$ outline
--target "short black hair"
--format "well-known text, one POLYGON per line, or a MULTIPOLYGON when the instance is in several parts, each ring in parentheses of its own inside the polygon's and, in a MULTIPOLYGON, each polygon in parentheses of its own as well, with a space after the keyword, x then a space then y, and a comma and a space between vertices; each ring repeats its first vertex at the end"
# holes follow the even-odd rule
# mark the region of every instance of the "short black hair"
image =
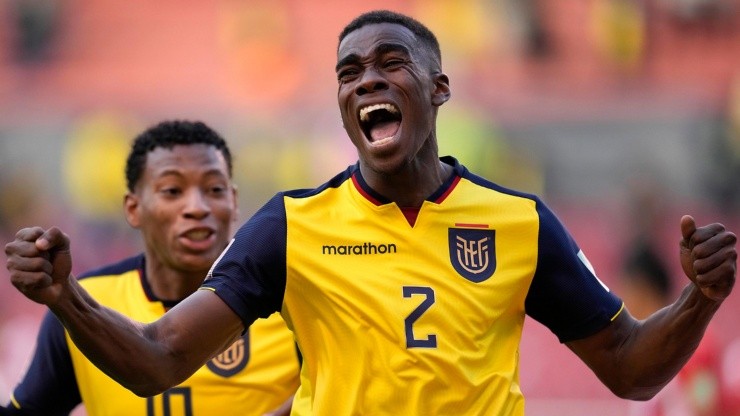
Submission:
POLYGON ((667 266, 659 255, 651 245, 646 241, 636 241, 626 256, 623 266, 623 270, 626 274, 626 278, 641 281, 656 291, 661 297, 666 298, 671 295, 673 287, 669 271, 667 266))
POLYGON ((350 33, 367 25, 386 23, 397 24, 405 27, 411 31, 436 60, 436 64, 440 66, 442 61, 439 43, 433 32, 420 22, 409 16, 388 10, 375 10, 361 14, 344 27, 339 36, 339 44, 350 33))
POLYGON ((145 130, 134 139, 127 160, 125 170, 127 189, 132 193, 143 173, 148 153, 158 148, 172 149, 175 145, 190 145, 203 144, 212 146, 219 150, 223 155, 227 165, 229 177, 232 177, 232 155, 226 142, 218 133, 201 121, 175 120, 167 120, 159 123, 145 130))

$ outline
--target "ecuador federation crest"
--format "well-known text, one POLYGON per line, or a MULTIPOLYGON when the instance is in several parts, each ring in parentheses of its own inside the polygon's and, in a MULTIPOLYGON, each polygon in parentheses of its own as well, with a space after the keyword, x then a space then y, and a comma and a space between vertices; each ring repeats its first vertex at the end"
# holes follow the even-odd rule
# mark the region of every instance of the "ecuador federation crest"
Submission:
POLYGON ((450 260, 455 270, 464 278, 475 283, 479 283, 491 277, 496 268, 495 245, 495 230, 472 228, 449 228, 448 234, 449 250, 450 260))
POLYGON ((208 362, 207 367, 214 373, 224 377, 230 377, 238 373, 245 368, 249 361, 250 355, 249 331, 246 331, 244 335, 233 343, 232 345, 208 362))

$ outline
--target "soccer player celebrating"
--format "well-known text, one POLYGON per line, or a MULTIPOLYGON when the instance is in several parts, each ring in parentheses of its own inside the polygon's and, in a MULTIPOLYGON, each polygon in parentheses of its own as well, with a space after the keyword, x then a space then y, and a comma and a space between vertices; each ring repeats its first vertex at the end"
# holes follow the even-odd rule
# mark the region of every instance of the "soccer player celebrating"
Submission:
MULTIPOLYGON (((146 248, 143 253, 83 274, 78 282, 91 296, 88 301, 102 312, 104 306, 142 322, 154 321, 200 286, 210 267, 231 239, 232 225, 238 216, 236 190, 232 182, 232 157, 226 141, 202 122, 166 121, 145 130, 134 140, 126 165, 127 194, 124 199, 125 216, 129 224, 140 231, 146 248)), ((292 397, 299 385, 299 357, 292 335, 278 313, 258 322, 203 361, 192 376, 154 397, 140 398, 111 379, 97 368, 69 341, 59 320, 49 312, 43 321, 30 368, 14 391, 6 412, 11 415, 65 415, 82 402, 88 415, 152 416, 157 415, 260 415, 282 407, 283 414, 288 414, 292 397)), ((134 355, 127 357, 136 361, 148 360, 143 356, 134 355)), ((122 341, 114 337, 111 342, 122 341)))
POLYGON ((280 311, 294 332, 303 358, 301 381, 292 415, 524 415, 524 400, 518 382, 518 350, 525 313, 547 326, 619 397, 643 400, 654 395, 676 374, 694 350, 712 317, 733 288, 736 265, 735 235, 717 223, 698 228, 690 215, 680 219, 680 260, 689 281, 678 300, 642 322, 632 317, 619 298, 600 282, 579 246, 540 198, 501 187, 473 174, 451 157, 439 157, 436 134, 437 111, 450 97, 450 82, 441 69, 441 56, 435 36, 417 20, 389 11, 373 11, 357 17, 341 32, 337 53, 338 101, 343 123, 360 160, 319 188, 278 193, 244 224, 209 273, 201 288, 154 323, 141 324, 99 307, 70 274, 70 239, 58 229, 22 229, 6 248, 12 283, 30 299, 48 306, 68 330, 75 343, 103 370, 140 395, 156 394, 183 381, 213 355, 237 339, 256 319, 280 311))

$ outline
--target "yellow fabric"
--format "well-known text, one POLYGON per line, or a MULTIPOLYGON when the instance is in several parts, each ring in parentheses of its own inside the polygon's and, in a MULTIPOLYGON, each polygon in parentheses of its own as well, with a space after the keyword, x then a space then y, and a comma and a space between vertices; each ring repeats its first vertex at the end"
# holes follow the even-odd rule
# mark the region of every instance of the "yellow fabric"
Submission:
POLYGON ((483 188, 463 179, 441 204, 425 201, 412 228, 395 204, 375 205, 358 192, 351 180, 308 198, 285 198, 287 222, 287 281, 282 314, 295 333, 304 357, 300 391, 292 415, 311 415, 311 399, 315 415, 524 415, 524 400, 519 386, 518 351, 525 316, 524 301, 536 268, 539 224, 535 201, 483 188), (453 266, 448 251, 450 229, 495 229, 495 269, 491 277, 477 283, 463 277, 453 266), (408 347, 410 341, 432 346, 408 347), (333 376, 327 377, 324 368, 329 368, 333 376), (421 402, 408 397, 422 397, 421 402))
MULTIPOLYGON (((230 365, 235 365, 248 358, 247 366, 230 377, 220 376, 206 366, 200 369, 189 379, 165 393, 148 399, 136 396, 105 375, 84 357, 66 335, 83 402, 89 416, 166 416, 260 415, 276 408, 292 395, 297 387, 299 367, 293 336, 278 313, 268 318, 256 321, 249 330, 249 346, 244 345, 243 340, 238 340, 233 349, 213 359, 211 363, 218 363, 218 368, 228 370, 230 365)), ((151 322, 166 312, 162 303, 148 300, 141 285, 138 271, 133 270, 123 274, 82 279, 81 284, 101 303, 139 321, 151 322)))

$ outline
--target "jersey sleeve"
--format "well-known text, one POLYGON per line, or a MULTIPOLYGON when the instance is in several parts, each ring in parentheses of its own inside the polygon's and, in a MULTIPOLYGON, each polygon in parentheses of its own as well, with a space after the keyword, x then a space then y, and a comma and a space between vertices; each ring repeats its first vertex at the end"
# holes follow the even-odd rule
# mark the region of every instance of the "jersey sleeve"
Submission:
POLYGON ((68 415, 77 405, 81 403, 81 399, 67 343, 63 326, 52 313, 47 312, 42 321, 36 343, 36 348, 29 367, 21 381, 14 390, 11 402, 6 410, 8 415, 45 415, 49 416, 68 415))
POLYGON ((200 289, 214 291, 242 320, 246 329, 256 318, 264 318, 281 309, 286 283, 286 224, 285 209, 282 194, 277 194, 238 230, 234 238, 213 266, 200 289))
POLYGON ((595 333, 604 327, 616 317, 622 308, 622 301, 615 295, 597 277, 591 265, 572 237, 551 210, 538 200, 537 207, 540 218, 539 244, 537 267, 525 303, 525 307, 527 314, 547 327, 556 335, 561 343, 583 338, 595 333))

